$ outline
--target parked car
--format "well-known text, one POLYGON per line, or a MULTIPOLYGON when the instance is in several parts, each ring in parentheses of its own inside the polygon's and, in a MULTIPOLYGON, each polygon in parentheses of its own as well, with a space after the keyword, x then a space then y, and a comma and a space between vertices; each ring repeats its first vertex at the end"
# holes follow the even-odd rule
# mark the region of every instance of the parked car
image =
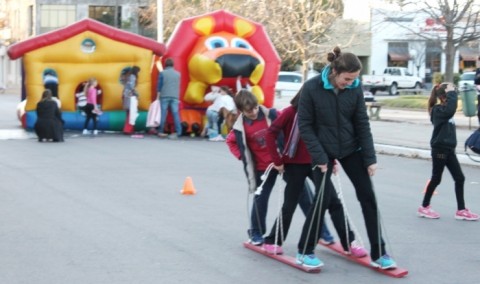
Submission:
MULTIPOLYGON (((280 71, 279 74, 278 79, 275 86, 275 92, 277 97, 287 96, 291 96, 291 97, 295 96, 302 86, 303 84, 303 77, 301 73, 297 72, 284 71, 280 71)), ((318 72, 314 71, 309 71, 307 75, 308 79, 313 77, 319 74, 318 72)))
POLYGON ((420 77, 414 76, 408 72, 407 68, 401 67, 387 67, 382 75, 362 75, 362 85, 373 93, 374 95, 378 90, 383 91, 388 91, 390 95, 394 95, 398 94, 398 89, 420 89, 423 87, 422 82, 423 81, 420 77))
POLYGON ((468 87, 475 87, 474 84, 475 72, 464 72, 460 77, 460 79, 458 83, 458 87, 462 88, 466 86, 464 85, 468 85, 468 87))

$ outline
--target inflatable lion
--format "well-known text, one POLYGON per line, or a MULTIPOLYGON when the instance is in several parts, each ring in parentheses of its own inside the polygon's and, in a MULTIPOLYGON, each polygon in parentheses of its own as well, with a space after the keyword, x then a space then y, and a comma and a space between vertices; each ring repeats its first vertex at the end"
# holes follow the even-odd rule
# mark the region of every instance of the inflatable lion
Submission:
POLYGON ((190 125, 199 122, 201 126, 205 108, 209 105, 204 100, 204 95, 211 90, 211 86, 227 85, 233 90, 238 91, 236 87, 237 78, 241 77, 241 82, 244 86, 249 85, 253 94, 257 97, 260 103, 268 107, 273 105, 275 83, 279 72, 281 62, 263 27, 259 24, 223 10, 219 10, 211 13, 186 19, 180 22, 167 43, 167 50, 162 59, 171 58, 175 61, 175 67, 181 74, 180 98, 182 103, 181 111, 182 121, 190 125))

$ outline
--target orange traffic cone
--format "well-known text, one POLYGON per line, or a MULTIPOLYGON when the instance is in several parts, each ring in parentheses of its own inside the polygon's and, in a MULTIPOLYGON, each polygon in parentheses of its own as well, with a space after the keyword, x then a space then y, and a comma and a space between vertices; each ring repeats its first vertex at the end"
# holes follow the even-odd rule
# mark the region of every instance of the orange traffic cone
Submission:
POLYGON ((182 194, 187 195, 192 195, 196 194, 196 191, 194 187, 193 182, 191 178, 192 177, 187 177, 185 180, 183 188, 181 192, 182 194))
MULTIPOLYGON (((423 192, 423 194, 425 194, 428 186, 430 182, 430 179, 428 179, 425 185, 423 192)), ((437 191, 433 191, 435 192, 432 194, 436 195, 437 193, 437 191)))

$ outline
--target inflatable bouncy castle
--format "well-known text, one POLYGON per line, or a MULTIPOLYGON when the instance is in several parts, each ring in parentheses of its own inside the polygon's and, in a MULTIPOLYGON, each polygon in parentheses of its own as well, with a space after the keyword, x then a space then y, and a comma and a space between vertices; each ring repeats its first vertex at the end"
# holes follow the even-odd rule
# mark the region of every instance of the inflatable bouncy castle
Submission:
POLYGON ((253 94, 257 96, 260 103, 268 107, 273 106, 275 84, 280 68, 281 61, 263 26, 257 23, 223 10, 219 10, 214 12, 186 19, 179 23, 167 43, 167 50, 162 59, 171 58, 175 61, 175 67, 181 74, 181 86, 180 90, 181 108, 180 112, 181 118, 187 129, 191 130, 193 124, 202 125, 205 110, 208 105, 203 99, 206 93, 211 92, 211 86, 218 86, 225 85, 237 92, 236 84, 239 77, 242 86, 249 86, 253 94))
POLYGON ((82 129, 85 118, 78 108, 84 84, 88 79, 94 77, 98 82, 98 103, 104 114, 99 116, 98 129, 118 131, 122 130, 126 117, 126 113, 122 108, 122 72, 133 66, 140 67, 137 83, 139 116, 136 121, 135 129, 140 130, 145 128, 146 114, 151 103, 156 97, 156 83, 158 71, 154 63, 156 58, 164 54, 165 46, 151 39, 118 29, 91 19, 84 19, 66 27, 19 42, 9 47, 8 52, 10 59, 22 58, 22 98, 25 106, 20 119, 24 128, 32 129, 36 121, 36 106, 41 97, 47 76, 54 77, 59 100, 66 129, 82 129))

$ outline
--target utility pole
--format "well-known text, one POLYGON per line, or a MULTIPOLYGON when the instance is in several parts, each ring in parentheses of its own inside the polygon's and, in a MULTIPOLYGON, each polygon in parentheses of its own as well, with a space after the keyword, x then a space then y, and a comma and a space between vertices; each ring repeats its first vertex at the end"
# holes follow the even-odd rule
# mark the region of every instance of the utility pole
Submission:
POLYGON ((114 16, 114 27, 117 28, 122 28, 118 26, 118 0, 115 0, 114 16))
POLYGON ((157 0, 157 41, 161 43, 163 43, 164 42, 163 37, 163 0, 157 0))

